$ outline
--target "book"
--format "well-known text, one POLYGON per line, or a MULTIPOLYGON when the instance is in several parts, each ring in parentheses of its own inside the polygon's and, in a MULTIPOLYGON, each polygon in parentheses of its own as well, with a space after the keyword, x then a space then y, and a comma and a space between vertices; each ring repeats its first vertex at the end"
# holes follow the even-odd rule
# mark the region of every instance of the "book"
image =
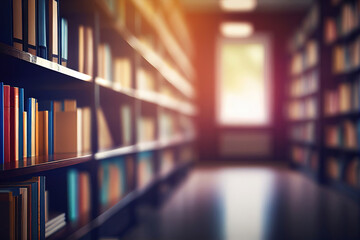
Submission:
POLYGON ((58 0, 48 0, 48 17, 49 35, 48 33, 49 38, 48 43, 49 49, 48 53, 49 53, 48 59, 53 62, 60 63, 59 55, 59 28, 58 15, 59 9, 58 0))
POLYGON ((37 56, 47 59, 48 57, 47 50, 47 26, 46 13, 47 15, 46 6, 46 0, 38 0, 36 1, 37 7, 37 56))
POLYGON ((22 137, 23 141, 23 158, 25 159, 27 156, 28 143, 27 142, 28 139, 27 134, 28 133, 27 126, 27 122, 28 116, 26 111, 24 111, 23 114, 23 139, 22 137))
POLYGON ((33 98, 28 98, 27 103, 27 157, 32 157, 36 155, 35 147, 36 141, 35 133, 36 129, 36 124, 35 120, 36 112, 36 100, 33 98))
POLYGON ((149 184, 153 176, 153 163, 152 165, 153 154, 150 152, 140 152, 142 153, 138 153, 137 162, 137 188, 142 189, 140 188, 144 188, 147 184, 149 184))
POLYGON ((3 101, 4 107, 4 153, 4 163, 6 164, 10 163, 11 148, 10 145, 11 140, 10 139, 10 93, 10 86, 6 85, 5 84, 3 88, 4 90, 4 103, 3 101))
POLYGON ((49 154, 49 139, 48 141, 49 134, 49 130, 48 123, 49 125, 48 115, 48 111, 39 111, 39 155, 42 156, 48 156, 49 154))
POLYGON ((68 58, 68 22, 66 19, 62 18, 61 19, 61 64, 66 67, 67 66, 68 58))
POLYGON ((47 155, 51 155, 54 154, 54 102, 52 101, 43 101, 39 102, 39 110, 42 111, 47 111, 48 113, 48 124, 47 122, 48 130, 48 153, 47 155))
POLYGON ((22 51, 24 47, 23 25, 23 0, 13 0, 12 8, 13 14, 12 13, 13 19, 13 25, 12 23, 13 31, 13 47, 19 50, 22 51))
POLYGON ((3 165, 4 163, 4 147, 5 143, 4 142, 4 85, 1 81, 0 84, 0 126, 3 126, 1 127, 0 128, 0 165, 3 165))
POLYGON ((122 145, 130 145, 132 141, 132 133, 131 128, 132 130, 131 117, 131 107, 127 105, 122 105, 120 110, 121 122, 121 127, 122 125, 121 131, 122 141, 122 145))
POLYGON ((18 151, 19 157, 19 159, 22 159, 24 155, 24 90, 23 88, 19 88, 19 126, 18 136, 19 144, 18 142, 19 149, 19 153, 18 151))
POLYGON ((38 103, 36 99, 35 102, 35 156, 39 156, 39 130, 40 132, 39 123, 39 118, 38 103))
POLYGON ((97 111, 98 127, 98 142, 99 148, 100 150, 104 150, 112 148, 114 145, 114 140, 113 138, 109 127, 103 111, 100 107, 97 111))
POLYGON ((28 23, 27 31, 28 33, 27 38, 28 42, 27 44, 28 52, 34 55, 38 54, 37 53, 37 28, 36 24, 37 20, 37 7, 36 9, 37 0, 28 0, 28 15, 27 13, 28 18, 27 25, 28 23))
POLYGON ((15 161, 19 160, 19 89, 16 87, 11 87, 10 90, 10 161, 15 161))

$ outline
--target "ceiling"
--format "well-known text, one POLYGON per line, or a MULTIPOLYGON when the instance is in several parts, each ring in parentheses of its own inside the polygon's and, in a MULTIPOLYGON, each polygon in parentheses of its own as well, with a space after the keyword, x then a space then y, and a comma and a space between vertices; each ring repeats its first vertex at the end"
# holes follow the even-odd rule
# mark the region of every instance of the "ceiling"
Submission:
MULTIPOLYGON (((256 11, 275 11, 304 10, 310 5, 313 0, 257 0, 258 2, 257 6, 256 11)), ((220 11, 219 4, 219 0, 181 0, 186 10, 193 11, 220 11)), ((237 0, 240 1, 242 0, 237 0)))

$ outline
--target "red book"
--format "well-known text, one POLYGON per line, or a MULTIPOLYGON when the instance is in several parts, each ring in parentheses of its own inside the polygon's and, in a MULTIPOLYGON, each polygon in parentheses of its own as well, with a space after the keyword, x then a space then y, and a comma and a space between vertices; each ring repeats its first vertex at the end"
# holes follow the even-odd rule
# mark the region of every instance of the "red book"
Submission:
POLYGON ((11 87, 10 90, 10 158, 11 162, 19 160, 19 89, 16 87, 11 87))
POLYGON ((4 162, 5 164, 9 164, 10 162, 10 86, 6 85, 4 85, 4 162))

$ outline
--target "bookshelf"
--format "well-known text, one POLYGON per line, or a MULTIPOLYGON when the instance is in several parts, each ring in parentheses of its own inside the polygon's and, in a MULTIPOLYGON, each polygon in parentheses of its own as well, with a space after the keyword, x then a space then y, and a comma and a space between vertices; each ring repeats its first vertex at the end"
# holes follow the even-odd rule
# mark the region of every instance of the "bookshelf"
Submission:
MULTIPOLYGON (((358 40, 360 35, 359 6, 357 1, 347 0, 340 1, 317 1, 316 3, 319 7, 319 19, 318 23, 314 25, 318 34, 317 40, 319 44, 318 53, 318 57, 319 61, 318 68, 319 75, 318 80, 319 84, 317 93, 311 93, 311 96, 317 96, 318 100, 318 117, 316 121, 316 128, 312 135, 316 140, 316 147, 319 163, 317 164, 318 168, 316 173, 318 177, 315 180, 347 195, 358 201, 360 196, 359 181, 360 177, 359 168, 359 145, 360 141, 359 134, 359 86, 358 80, 360 65, 358 60, 359 56, 359 45, 358 40)), ((291 131, 296 125, 291 121, 288 125, 291 131)), ((308 172, 309 167, 302 166, 302 170, 308 172)), ((306 95, 297 97, 302 100, 306 99, 306 95)), ((305 156, 309 163, 311 156, 305 156)), ((306 144, 303 148, 311 148, 306 144)))
MULTIPOLYGON (((89 138, 90 151, 80 151, 76 153, 59 153, 26 157, 3 165, 0 171, 1 182, 11 182, 22 181, 35 176, 45 176, 49 213, 57 212, 65 213, 66 225, 46 239, 76 239, 92 235, 99 239, 103 234, 116 236, 117 233, 104 232, 101 230, 106 222, 127 209, 132 213, 135 204, 149 195, 157 195, 161 185, 172 184, 173 180, 187 172, 196 158, 195 146, 196 138, 194 122, 197 112, 194 102, 196 95, 194 87, 195 76, 192 64, 192 44, 189 35, 181 36, 171 30, 170 22, 184 28, 186 24, 181 17, 181 10, 176 0, 167 2, 153 0, 149 1, 133 0, 129 1, 81 0, 77 1, 63 0, 58 2, 58 16, 67 19, 68 53, 66 66, 62 59, 55 62, 6 44, 0 43, 0 58, 4 84, 24 88, 25 98, 34 97, 40 102, 45 100, 60 101, 67 99, 76 100, 77 107, 90 109, 89 133, 84 130, 85 138, 89 138), (178 17, 174 18, 168 15, 165 6, 170 6, 178 17), (83 58, 80 52, 82 48, 81 41, 84 45, 83 58), (74 191, 78 197, 74 199, 74 191)), ((59 55, 65 47, 59 42, 59 55)), ((123 216, 133 221, 134 214, 123 216)), ((59 30, 59 41, 64 34, 59 30)))

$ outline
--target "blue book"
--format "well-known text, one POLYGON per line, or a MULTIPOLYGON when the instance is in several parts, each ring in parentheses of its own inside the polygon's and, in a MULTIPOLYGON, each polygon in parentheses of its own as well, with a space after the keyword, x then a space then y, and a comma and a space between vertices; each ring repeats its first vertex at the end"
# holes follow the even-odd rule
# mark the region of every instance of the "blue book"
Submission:
POLYGON ((42 58, 47 59, 47 39, 46 22, 47 24, 46 17, 46 0, 38 0, 37 3, 37 51, 37 55, 42 58))
POLYGON ((3 165, 4 163, 4 104, 3 100, 4 96, 4 92, 3 87, 4 85, 1 81, 0 86, 0 165, 3 165))
POLYGON ((32 147, 32 143, 31 139, 32 133, 31 129, 32 131, 31 125, 32 127, 32 111, 33 113, 32 104, 32 98, 28 98, 27 103, 27 157, 31 157, 32 153, 31 151, 32 147))
POLYGON ((24 133, 23 135, 24 128, 23 130, 24 124, 23 116, 24 108, 24 90, 23 88, 19 88, 19 139, 19 159, 22 159, 23 157, 23 152, 24 148, 23 143, 24 143, 23 139, 24 133))
POLYGON ((71 222, 76 221, 78 218, 78 172, 74 169, 72 169, 68 171, 67 178, 68 200, 68 217, 71 222))
POLYGON ((54 111, 53 112, 54 106, 54 102, 52 101, 42 101, 40 102, 39 103, 39 111, 48 111, 48 154, 53 156, 54 152, 54 111))
POLYGON ((12 23, 13 19, 12 12, 13 14, 12 7, 12 0, 1 0, 0 3, 0 42, 12 46, 13 44, 13 32, 12 23))
POLYGON ((109 186, 110 182, 109 175, 109 163, 105 162, 101 164, 103 171, 102 177, 103 177, 102 181, 101 192, 101 205, 107 205, 109 201, 108 197, 109 195, 109 186))
POLYGON ((68 59, 68 23, 66 19, 62 18, 61 19, 61 62, 62 62, 66 63, 68 59))

